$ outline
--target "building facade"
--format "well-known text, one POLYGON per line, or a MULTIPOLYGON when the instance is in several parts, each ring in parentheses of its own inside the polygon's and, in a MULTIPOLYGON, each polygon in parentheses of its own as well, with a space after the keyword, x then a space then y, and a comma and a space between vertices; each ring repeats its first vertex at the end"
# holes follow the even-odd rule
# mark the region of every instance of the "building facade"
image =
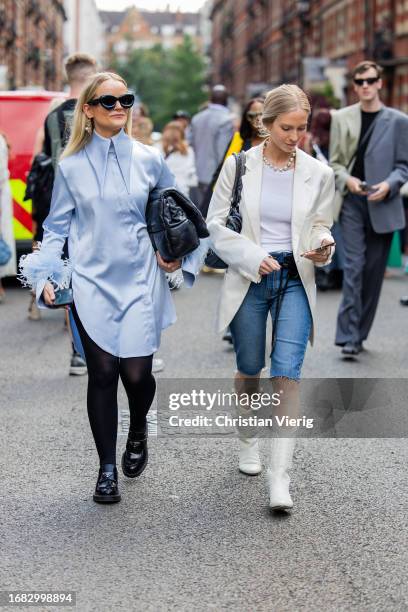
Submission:
POLYGON ((123 61, 134 49, 150 48, 156 44, 161 44, 166 48, 172 48, 182 43, 184 35, 190 35, 197 48, 201 49, 202 43, 199 14, 164 11, 149 12, 132 7, 123 12, 113 11, 101 11, 100 13, 106 29, 107 49, 106 61, 108 66, 114 56, 123 61))
POLYGON ((336 96, 344 103, 354 101, 349 75, 351 67, 365 58, 373 58, 385 68, 384 102, 408 112, 408 2, 404 0, 215 0, 211 16, 213 24, 212 63, 212 83, 221 82, 228 87, 234 97, 242 103, 253 94, 285 82, 297 82, 308 88, 320 85, 326 80, 332 84, 336 96))
POLYGON ((63 27, 66 17, 62 0, 1 0, 0 5, 0 89, 13 89, 35 87, 44 88, 50 90, 61 90, 63 85, 63 57, 64 53, 63 38, 63 27))
POLYGON ((105 27, 96 4, 95 0, 64 0, 64 4, 67 20, 64 25, 64 36, 65 54, 70 55, 77 52, 85 53, 93 55, 102 69, 105 55, 105 27))

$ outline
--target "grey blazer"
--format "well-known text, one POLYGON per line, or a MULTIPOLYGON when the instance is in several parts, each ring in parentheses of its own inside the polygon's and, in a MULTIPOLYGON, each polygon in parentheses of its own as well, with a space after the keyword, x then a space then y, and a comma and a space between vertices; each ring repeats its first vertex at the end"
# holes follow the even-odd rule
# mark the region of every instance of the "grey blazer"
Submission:
MULTIPOLYGON (((378 233, 386 233, 395 231, 405 227, 405 218, 400 188, 408 179, 408 117, 399 111, 383 106, 383 111, 378 117, 366 151, 364 163, 366 180, 368 184, 375 184, 386 180, 390 186, 390 192, 386 199, 380 202, 368 202, 368 207, 370 218, 374 231, 378 233)), ((335 174, 336 187, 342 199, 347 193, 346 181, 350 175, 349 168, 350 162, 357 148, 361 127, 361 105, 359 103, 344 108, 332 114, 330 138, 330 162, 335 174)))
POLYGON ((234 134, 234 129, 231 112, 224 106, 216 104, 209 104, 208 108, 200 112, 193 117, 191 128, 191 143, 195 153, 197 174, 199 183, 210 184, 214 174, 219 165, 224 158, 228 146, 234 134))

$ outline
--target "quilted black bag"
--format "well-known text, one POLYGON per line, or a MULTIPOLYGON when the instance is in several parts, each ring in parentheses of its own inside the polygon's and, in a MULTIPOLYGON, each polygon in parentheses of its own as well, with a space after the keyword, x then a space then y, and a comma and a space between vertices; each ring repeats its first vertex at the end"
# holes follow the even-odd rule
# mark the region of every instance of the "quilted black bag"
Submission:
POLYGON ((155 189, 151 191, 147 205, 146 214, 147 228, 154 250, 158 252, 165 261, 172 261, 181 258, 195 250, 199 245, 199 239, 208 237, 209 233, 204 219, 200 211, 191 200, 175 188, 167 188, 160 191, 155 189))

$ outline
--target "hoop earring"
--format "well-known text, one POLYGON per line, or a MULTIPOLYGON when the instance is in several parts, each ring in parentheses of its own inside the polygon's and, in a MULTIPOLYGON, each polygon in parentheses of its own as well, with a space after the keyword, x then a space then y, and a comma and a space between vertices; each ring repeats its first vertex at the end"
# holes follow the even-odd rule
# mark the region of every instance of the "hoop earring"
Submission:
POLYGON ((93 123, 91 119, 87 117, 85 125, 85 133, 86 131, 89 135, 92 134, 93 128, 93 123))
POLYGON ((266 138, 270 136, 270 131, 268 130, 267 129, 261 121, 260 128, 259 126, 258 131, 259 137, 264 138, 266 138))

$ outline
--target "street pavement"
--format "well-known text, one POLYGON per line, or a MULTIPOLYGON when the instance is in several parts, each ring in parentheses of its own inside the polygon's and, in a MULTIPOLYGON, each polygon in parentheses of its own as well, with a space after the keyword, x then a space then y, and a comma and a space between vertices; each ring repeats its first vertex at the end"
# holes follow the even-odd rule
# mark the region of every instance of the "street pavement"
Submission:
MULTIPOLYGON (((237 441, 230 438, 178 438, 151 436, 149 466, 135 482, 120 475, 122 502, 105 508, 91 501, 97 474, 97 459, 86 415, 86 377, 68 377, 69 343, 61 312, 46 311, 40 322, 27 321, 28 292, 15 286, 8 288, 6 302, 0 305, 0 404, 4 435, 2 449, 1 590, 76 591, 76 611, 129 611, 146 612, 231 610, 235 612, 360 611, 407 611, 407 439, 299 439, 292 471, 292 490, 295 506, 291 514, 269 514, 265 477, 246 477, 237 471, 237 441)), ((303 370, 304 377, 407 378, 408 348, 407 327, 408 309, 398 305, 399 296, 408 292, 408 280, 399 276, 385 281, 380 307, 366 350, 354 364, 343 362, 333 340, 339 293, 318 294, 318 334, 314 348, 309 347, 303 370)), ((179 322, 164 333, 159 354, 167 366, 158 379, 230 377, 235 367, 233 352, 214 332, 215 309, 222 278, 203 274, 193 290, 182 289, 174 294, 179 322)), ((126 398, 121 388, 119 395, 122 420, 126 418, 126 398)), ((123 422, 118 442, 118 460, 125 443, 123 422)))

